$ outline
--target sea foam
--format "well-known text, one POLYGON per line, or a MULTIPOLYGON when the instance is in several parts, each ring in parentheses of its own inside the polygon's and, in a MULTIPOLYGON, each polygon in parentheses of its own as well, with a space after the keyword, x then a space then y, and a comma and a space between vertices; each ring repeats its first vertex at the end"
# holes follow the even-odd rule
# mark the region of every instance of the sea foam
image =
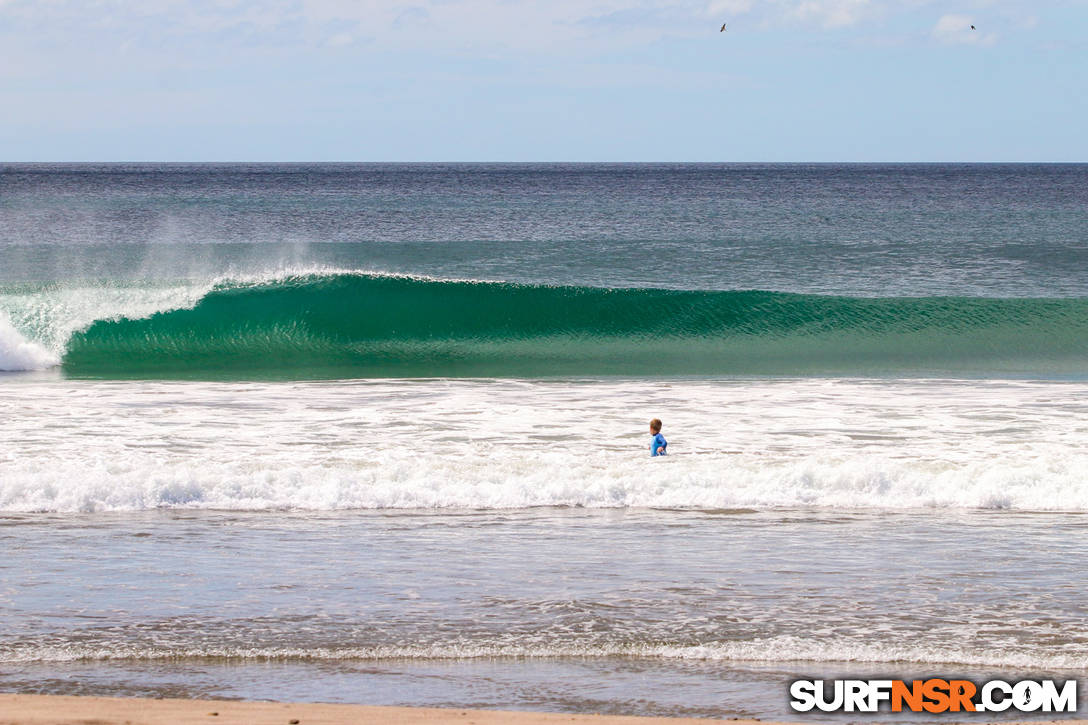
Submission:
POLYGON ((676 456, 666 463, 624 460, 616 456, 589 456, 573 462, 565 455, 528 454, 468 459, 415 455, 379 455, 367 463, 293 466, 283 456, 269 455, 269 461, 235 463, 192 461, 165 464, 151 457, 109 462, 86 456, 76 463, 36 462, 5 466, 0 481, 0 510, 32 512, 134 511, 161 508, 239 510, 461 509, 512 509, 547 506, 603 508, 641 507, 713 510, 742 508, 957 509, 1088 511, 1088 485, 1079 472, 1088 469, 1088 456, 1045 459, 1015 466, 1006 461, 940 468, 928 463, 893 463, 866 456, 835 462, 817 457, 791 462, 751 456, 676 456))
POLYGON ((1014 649, 975 648, 919 642, 882 642, 878 636, 863 640, 852 638, 818 639, 784 635, 747 640, 715 641, 692 645, 629 642, 576 641, 522 644, 470 641, 415 645, 390 645, 319 647, 209 645, 191 648, 176 648, 130 644, 102 643, 91 645, 0 647, 0 662, 20 664, 41 662, 193 660, 212 659, 237 663, 278 661, 431 660, 591 658, 615 657, 733 663, 843 663, 868 664, 953 665, 1023 669, 1067 670, 1088 668, 1088 657, 1081 651, 1018 647, 1014 649))
POLYGON ((800 379, 784 380, 431 380, 306 382, 197 382, 27 380, 0 387, 0 510, 75 512, 130 511, 164 508, 252 510, 443 509, 506 509, 542 506, 695 508, 794 507, 1088 511, 1088 457, 1083 422, 1088 414, 1088 384, 1072 382, 800 379), (647 421, 662 418, 670 456, 650 459, 647 421))
POLYGON ((54 366, 59 362, 58 356, 37 343, 26 340, 11 324, 9 320, 0 312, 0 371, 26 371, 39 370, 54 366))

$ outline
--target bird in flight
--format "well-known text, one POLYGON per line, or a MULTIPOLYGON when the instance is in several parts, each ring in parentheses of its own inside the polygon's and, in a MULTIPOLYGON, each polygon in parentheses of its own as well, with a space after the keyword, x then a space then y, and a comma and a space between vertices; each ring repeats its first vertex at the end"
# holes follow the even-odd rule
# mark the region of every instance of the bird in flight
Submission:
POLYGON ((724 32, 726 29, 726 23, 723 23, 719 32, 724 32))
POLYGON ((976 29, 974 25, 971 25, 970 28, 971 30, 975 30, 976 29))

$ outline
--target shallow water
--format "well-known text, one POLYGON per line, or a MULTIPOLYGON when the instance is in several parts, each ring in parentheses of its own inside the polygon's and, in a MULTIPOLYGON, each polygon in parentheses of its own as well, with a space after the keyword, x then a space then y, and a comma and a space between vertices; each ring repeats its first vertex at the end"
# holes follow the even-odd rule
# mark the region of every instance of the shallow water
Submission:
POLYGON ((1079 562, 1088 554, 1088 522, 1082 514, 1029 512, 725 511, 538 509, 511 511, 241 513, 178 511, 78 515, 10 514, 2 518, 4 634, 0 638, 0 686, 26 692, 144 694, 717 716, 789 717, 785 688, 794 677, 838 675, 1012 677, 1039 672, 1072 678, 1088 668, 1079 562))

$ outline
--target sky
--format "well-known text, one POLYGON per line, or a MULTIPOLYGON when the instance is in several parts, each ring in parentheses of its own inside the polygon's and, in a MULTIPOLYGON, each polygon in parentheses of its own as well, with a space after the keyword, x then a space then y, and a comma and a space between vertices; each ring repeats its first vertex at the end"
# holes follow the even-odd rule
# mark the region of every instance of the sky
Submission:
POLYGON ((0 161, 842 161, 1088 161, 1088 0, 388 0, 0 0, 0 161))

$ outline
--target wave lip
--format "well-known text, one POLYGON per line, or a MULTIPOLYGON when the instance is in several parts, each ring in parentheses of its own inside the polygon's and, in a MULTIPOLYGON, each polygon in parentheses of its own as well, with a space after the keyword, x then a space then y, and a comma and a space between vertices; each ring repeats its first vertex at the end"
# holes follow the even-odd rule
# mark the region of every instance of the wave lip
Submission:
POLYGON ((1088 299, 896 298, 853 298, 756 291, 694 291, 563 287, 336 272, 217 284, 190 306, 141 317, 99 320, 72 335, 61 360, 67 374, 96 377, 157 376, 296 377, 524 377, 598 375, 776 375, 991 374, 1080 376, 1088 370, 1088 299))

